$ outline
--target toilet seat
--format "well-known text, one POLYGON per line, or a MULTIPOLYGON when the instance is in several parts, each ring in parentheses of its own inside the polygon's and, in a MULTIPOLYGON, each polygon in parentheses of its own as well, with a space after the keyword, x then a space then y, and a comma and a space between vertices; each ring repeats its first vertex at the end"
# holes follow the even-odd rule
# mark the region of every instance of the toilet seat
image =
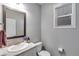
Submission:
POLYGON ((37 55, 42 56, 50 56, 50 53, 48 51, 44 50, 41 51, 37 53, 39 54, 37 55))

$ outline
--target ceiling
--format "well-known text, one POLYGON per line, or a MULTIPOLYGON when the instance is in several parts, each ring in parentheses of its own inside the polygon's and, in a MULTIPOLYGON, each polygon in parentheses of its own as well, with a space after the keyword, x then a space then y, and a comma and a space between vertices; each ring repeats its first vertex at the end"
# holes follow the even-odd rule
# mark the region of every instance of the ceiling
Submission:
POLYGON ((57 4, 55 3, 36 3, 39 5, 50 4, 57 4))
POLYGON ((36 4, 42 5, 46 4, 44 3, 38 3, 36 4))

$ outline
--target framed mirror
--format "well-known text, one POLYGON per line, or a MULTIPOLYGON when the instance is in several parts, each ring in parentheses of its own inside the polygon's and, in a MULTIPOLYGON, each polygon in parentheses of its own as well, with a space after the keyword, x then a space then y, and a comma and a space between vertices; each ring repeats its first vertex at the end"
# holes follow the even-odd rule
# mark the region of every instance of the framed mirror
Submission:
POLYGON ((7 38, 9 39, 22 37, 26 36, 26 13, 13 9, 9 7, 3 5, 2 8, 3 6, 3 17, 4 29, 6 32, 7 38))

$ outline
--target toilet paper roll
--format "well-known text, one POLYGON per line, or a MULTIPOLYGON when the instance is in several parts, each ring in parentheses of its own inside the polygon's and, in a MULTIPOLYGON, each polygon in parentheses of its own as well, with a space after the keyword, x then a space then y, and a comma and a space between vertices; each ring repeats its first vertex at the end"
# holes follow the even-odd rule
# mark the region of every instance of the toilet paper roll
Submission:
POLYGON ((64 49, 62 48, 58 48, 58 51, 61 53, 65 52, 64 51, 64 49))

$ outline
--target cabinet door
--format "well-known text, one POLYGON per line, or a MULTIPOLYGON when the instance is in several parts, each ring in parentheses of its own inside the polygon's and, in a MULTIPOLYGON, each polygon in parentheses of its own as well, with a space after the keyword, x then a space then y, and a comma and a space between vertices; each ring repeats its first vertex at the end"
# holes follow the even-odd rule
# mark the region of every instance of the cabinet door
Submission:
POLYGON ((36 56, 36 48, 33 48, 20 54, 17 56, 36 56))

